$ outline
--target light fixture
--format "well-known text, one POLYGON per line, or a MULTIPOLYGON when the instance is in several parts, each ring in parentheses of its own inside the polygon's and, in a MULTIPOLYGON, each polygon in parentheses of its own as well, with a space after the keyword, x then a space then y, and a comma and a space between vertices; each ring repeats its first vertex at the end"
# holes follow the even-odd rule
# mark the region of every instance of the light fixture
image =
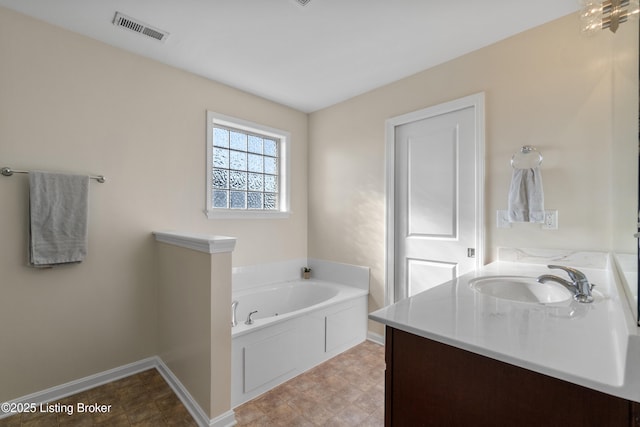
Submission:
POLYGON ((633 18, 638 18, 640 10, 640 0, 606 0, 602 1, 592 0, 581 0, 580 2, 582 7, 580 11, 580 15, 582 26, 582 31, 586 33, 593 33, 602 29, 608 29, 615 33, 621 23, 633 18))

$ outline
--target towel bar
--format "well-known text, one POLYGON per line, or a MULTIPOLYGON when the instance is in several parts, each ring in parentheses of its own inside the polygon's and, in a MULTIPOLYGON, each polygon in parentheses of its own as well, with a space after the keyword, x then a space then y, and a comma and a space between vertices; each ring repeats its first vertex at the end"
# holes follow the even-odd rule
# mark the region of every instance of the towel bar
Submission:
MULTIPOLYGON (((11 176, 15 173, 19 173, 24 174, 28 173, 28 171, 20 170, 14 170, 9 167, 4 167, 0 169, 0 173, 4 176, 11 176)), ((90 177, 91 179, 95 179, 97 182, 102 183, 106 182, 106 178, 102 175, 99 175, 95 176, 91 175, 90 177)))

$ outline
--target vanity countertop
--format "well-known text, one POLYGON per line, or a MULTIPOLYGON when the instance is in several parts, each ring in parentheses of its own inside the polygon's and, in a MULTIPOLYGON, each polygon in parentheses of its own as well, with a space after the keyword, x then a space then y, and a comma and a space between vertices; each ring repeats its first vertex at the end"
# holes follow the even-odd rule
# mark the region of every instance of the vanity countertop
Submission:
POLYGON ((550 262, 577 268, 586 274, 591 283, 595 284, 596 301, 591 304, 578 303, 572 299, 563 302, 546 304, 517 302, 498 298, 477 292, 469 285, 472 279, 485 276, 507 276, 511 275, 535 277, 546 273, 566 278, 566 272, 548 269, 545 264, 508 261, 496 261, 480 269, 371 313, 369 318, 397 329, 577 384, 634 401, 640 402, 640 336, 614 272, 607 266, 602 268, 582 267, 566 262, 550 262))

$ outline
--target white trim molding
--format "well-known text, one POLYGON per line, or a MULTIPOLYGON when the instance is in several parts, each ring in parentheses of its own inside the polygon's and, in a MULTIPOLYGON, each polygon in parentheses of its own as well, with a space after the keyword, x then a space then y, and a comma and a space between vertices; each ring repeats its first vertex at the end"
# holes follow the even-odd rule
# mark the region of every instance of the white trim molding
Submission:
POLYGON ((385 336, 376 333, 371 331, 368 331, 367 336, 367 340, 380 345, 384 346, 385 344, 385 336))
POLYGON ((215 418, 210 420, 209 427, 230 427, 236 425, 237 423, 235 419, 235 413, 231 410, 223 414, 222 414, 215 418))
POLYGON ((475 94, 391 118, 385 121, 385 151, 386 163, 385 167, 386 197, 386 240, 385 263, 386 267, 385 284, 385 305, 393 304, 395 296, 393 284, 395 280, 395 169, 395 128, 401 125, 471 107, 474 108, 476 140, 475 150, 476 162, 475 192, 476 196, 476 250, 475 257, 477 269, 485 264, 484 201, 484 191, 485 169, 484 161, 485 153, 485 95, 483 91, 475 94))
POLYGON ((232 237, 179 232, 158 232, 153 232, 157 241, 211 254, 216 253, 232 252, 235 248, 236 238, 232 237))

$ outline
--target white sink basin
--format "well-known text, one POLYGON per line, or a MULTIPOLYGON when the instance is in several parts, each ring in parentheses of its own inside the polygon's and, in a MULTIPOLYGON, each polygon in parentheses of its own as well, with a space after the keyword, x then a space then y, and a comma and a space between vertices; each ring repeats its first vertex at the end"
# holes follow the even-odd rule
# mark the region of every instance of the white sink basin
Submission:
POLYGON ((535 277, 517 276, 486 276, 473 279, 469 281, 469 285, 477 292, 497 298, 529 303, 556 303, 566 301, 571 299, 573 295, 570 291, 561 285, 552 282, 548 282, 543 284, 537 282, 535 277))

